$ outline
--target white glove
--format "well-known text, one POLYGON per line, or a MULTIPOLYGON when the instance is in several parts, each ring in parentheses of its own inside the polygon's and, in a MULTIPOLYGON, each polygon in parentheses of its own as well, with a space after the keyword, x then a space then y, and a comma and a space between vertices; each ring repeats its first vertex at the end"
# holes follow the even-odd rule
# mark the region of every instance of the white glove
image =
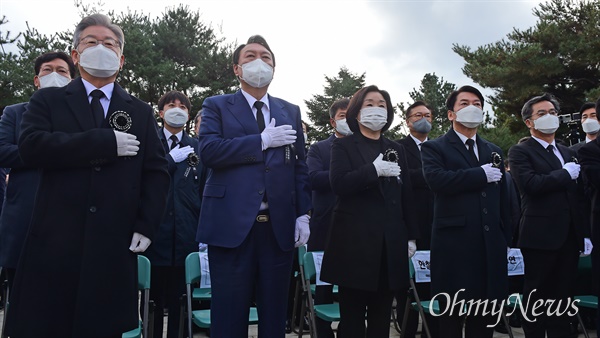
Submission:
POLYGON ((580 171, 580 164, 579 164, 572 162, 568 162, 564 164, 563 169, 567 170, 567 171, 570 175, 572 180, 574 180, 578 178, 580 171))
POLYGON ((135 135, 130 134, 114 130, 117 146, 117 156, 134 156, 138 153, 140 143, 135 135))
POLYGON ((129 250, 135 253, 142 252, 143 252, 148 248, 151 243, 151 240, 140 233, 134 232, 129 250))
POLYGON ((293 129, 291 125, 287 125, 275 126, 276 120, 271 118, 271 122, 265 128, 261 134, 262 144, 262 149, 264 150, 268 148, 274 148, 294 143, 296 139, 296 130, 293 129))
POLYGON ((173 159, 175 163, 179 163, 186 159, 188 159, 187 158, 189 154, 194 152, 194 148, 193 148, 189 145, 182 148, 178 145, 171 150, 170 150, 169 154, 173 159))
POLYGON ((485 173, 487 178, 487 183, 497 182, 501 180, 502 176, 502 174, 499 168, 494 168, 491 163, 489 163, 481 166, 485 173))
POLYGON ((416 252, 417 249, 416 242, 415 240, 409 240, 408 243, 408 256, 409 258, 413 257, 416 252))
POLYGON ((593 245, 590 239, 591 238, 584 238, 584 251, 579 255, 582 257, 588 256, 591 254, 593 247, 593 245))
POLYGON ((198 249, 199 247, 199 252, 203 252, 207 250, 208 246, 207 244, 203 243, 199 243, 198 249))
POLYGON ((309 215, 302 215, 296 219, 294 236, 295 242, 295 248, 302 246, 306 244, 308 240, 310 235, 309 220, 309 215))
POLYGON ((383 161, 383 154, 380 153, 378 157, 372 162, 376 170, 378 177, 392 177, 399 176, 401 171, 399 165, 395 162, 383 161))

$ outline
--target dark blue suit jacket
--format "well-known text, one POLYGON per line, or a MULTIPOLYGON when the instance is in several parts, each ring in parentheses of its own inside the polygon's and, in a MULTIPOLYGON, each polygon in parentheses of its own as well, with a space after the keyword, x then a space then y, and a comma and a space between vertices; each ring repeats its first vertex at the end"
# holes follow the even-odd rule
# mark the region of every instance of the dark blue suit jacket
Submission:
MULTIPOLYGON (((452 128, 445 135, 422 144, 421 153, 425 180, 434 193, 434 216, 431 243, 431 267, 432 293, 446 292, 453 295, 460 289, 466 289, 458 298, 475 299, 504 299, 508 292, 507 263, 506 252, 510 240, 512 227, 507 187, 504 178, 498 183, 487 183, 486 173, 480 166, 491 162, 491 152, 502 153, 499 147, 477 136, 477 146, 479 154, 479 163, 470 156, 465 145, 452 128)), ((503 162, 500 170, 504 172, 503 162)))
POLYGON ((207 180, 204 191, 197 236, 197 241, 211 245, 232 248, 239 246, 247 236, 255 221, 263 196, 266 190, 274 234, 281 249, 285 251, 294 249, 294 234, 296 218, 309 212, 311 208, 309 183, 304 151, 305 144, 302 136, 301 119, 299 107, 269 95, 271 119, 275 119, 277 126, 286 124, 292 126, 297 132, 297 138, 293 148, 288 146, 261 150, 261 138, 256 120, 248 103, 242 93, 239 91, 233 94, 215 96, 205 99, 202 110, 202 121, 199 138, 200 142, 200 159, 211 172, 207 180))
POLYGON ((31 219, 35 195, 39 182, 39 174, 37 169, 25 166, 19 155, 18 146, 18 141, 22 116, 27 103, 21 103, 15 105, 7 106, 4 110, 0 124, 0 167, 10 168, 10 183, 8 184, 0 218, 0 266, 10 268, 16 268, 31 219))
POLYGON ((313 215, 310 221, 310 226, 311 234, 308 243, 308 251, 323 251, 325 246, 331 225, 333 208, 335 203, 335 195, 332 190, 330 182, 329 173, 332 143, 336 138, 335 134, 326 139, 311 145, 307 157, 307 162, 312 193, 312 203, 314 208, 313 215))

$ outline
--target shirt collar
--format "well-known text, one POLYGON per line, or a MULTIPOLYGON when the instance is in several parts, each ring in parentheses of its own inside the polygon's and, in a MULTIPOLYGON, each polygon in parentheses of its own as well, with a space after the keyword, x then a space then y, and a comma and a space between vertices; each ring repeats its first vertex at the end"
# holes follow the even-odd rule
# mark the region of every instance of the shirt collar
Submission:
POLYGON ((423 143, 427 141, 428 141, 428 137, 425 138, 425 141, 421 141, 415 137, 411 134, 408 135, 413 139, 415 143, 419 146, 423 143))
POLYGON ((552 144, 555 149, 556 149, 556 146, 554 138, 551 143, 549 143, 537 137, 532 135, 531 137, 537 141, 544 149, 547 149, 548 145, 552 144))
POLYGON ((267 109, 270 111, 269 101, 268 98, 268 94, 265 94, 260 100, 256 100, 253 96, 249 94, 242 89, 240 90, 247 101, 251 108, 254 108, 254 104, 256 101, 260 101, 263 102, 267 109))
MULTIPOLYGON (((465 144, 467 139, 469 139, 466 136, 453 129, 454 131, 461 140, 463 144, 465 144)), ((476 146, 477 143, 476 140, 477 134, 476 134, 471 138, 474 140, 476 146)))
MULTIPOLYGON (((165 128, 163 128, 163 131, 166 139, 169 140, 170 138, 173 134, 165 128)), ((174 135, 177 137, 179 143, 180 141, 181 143, 182 138, 183 130, 174 135)))
POLYGON ((86 80, 82 78, 82 81, 86 90, 87 96, 90 96, 90 93, 94 90, 98 89, 102 91, 107 99, 110 101, 114 90, 114 82, 112 82, 100 88, 96 88, 96 87, 86 80))

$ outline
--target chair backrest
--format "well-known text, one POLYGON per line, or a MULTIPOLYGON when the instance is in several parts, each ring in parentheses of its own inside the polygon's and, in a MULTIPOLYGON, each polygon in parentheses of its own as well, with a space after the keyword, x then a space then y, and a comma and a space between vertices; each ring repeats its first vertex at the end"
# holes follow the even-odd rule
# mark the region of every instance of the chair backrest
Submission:
POLYGON ((304 278, 306 281, 310 281, 316 278, 316 269, 313 256, 313 252, 305 252, 303 256, 303 260, 304 278))
POLYGON ((199 252, 192 252, 186 257, 185 264, 185 278, 186 284, 191 284, 200 281, 201 275, 201 271, 199 257, 199 252))
POLYGON ((151 264, 148 258, 139 254, 137 257, 138 265, 138 289, 141 290, 146 289, 150 289, 151 271, 151 264))

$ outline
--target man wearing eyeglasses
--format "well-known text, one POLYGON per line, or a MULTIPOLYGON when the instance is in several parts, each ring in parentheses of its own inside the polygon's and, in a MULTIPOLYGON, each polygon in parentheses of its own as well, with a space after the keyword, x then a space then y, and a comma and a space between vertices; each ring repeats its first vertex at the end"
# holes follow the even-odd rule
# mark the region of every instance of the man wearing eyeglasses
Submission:
POLYGON ((114 82, 123 63, 124 34, 106 15, 94 14, 82 19, 75 29, 73 50, 70 55, 82 75, 64 87, 40 89, 32 97, 23 116, 19 141, 19 153, 25 165, 39 168, 40 180, 30 227, 19 262, 7 317, 7 332, 10 337, 119 337, 138 326, 137 255, 148 247, 164 211, 169 182, 165 153, 159 140, 153 112, 149 105, 128 94, 114 82))
MULTIPOLYGON (((420 237, 417 241, 417 247, 421 250, 430 250, 431 236, 433 216, 433 193, 425 181, 422 168, 421 151, 421 144, 427 141, 429 133, 432 128, 432 121, 433 115, 431 107, 423 101, 416 101, 407 108, 406 113, 406 123, 409 129, 409 134, 404 138, 397 141, 406 149, 408 169, 413 186, 417 220, 419 229, 420 237)), ((414 337, 418 326, 418 313, 409 310, 409 314, 405 337, 414 337)), ((398 321, 402 321, 407 295, 407 290, 400 290, 396 296, 398 306, 396 308, 398 321)), ((419 296, 425 299, 430 299, 430 283, 417 283, 417 289, 419 296)), ((432 337, 438 337, 438 324, 436 318, 432 316, 428 316, 427 321, 432 337)))
POLYGON ((512 147, 509 152, 509 161, 512 175, 521 195, 522 216, 520 222, 520 232, 517 244, 523 255, 526 272, 524 277, 523 300, 527 310, 523 326, 526 337, 569 337, 571 333, 569 315, 550 315, 547 300, 553 300, 555 310, 559 300, 562 302, 562 309, 569 304, 567 298, 573 296, 572 292, 577 271, 579 253, 590 254, 592 247, 589 237, 589 225, 585 224, 581 207, 584 202, 579 166, 575 151, 555 142, 555 133, 559 126, 558 113, 560 108, 557 100, 550 93, 532 98, 524 104, 521 113, 523 121, 529 129, 532 137, 528 140, 512 147), (544 305, 533 310, 533 305, 542 300, 544 305))

